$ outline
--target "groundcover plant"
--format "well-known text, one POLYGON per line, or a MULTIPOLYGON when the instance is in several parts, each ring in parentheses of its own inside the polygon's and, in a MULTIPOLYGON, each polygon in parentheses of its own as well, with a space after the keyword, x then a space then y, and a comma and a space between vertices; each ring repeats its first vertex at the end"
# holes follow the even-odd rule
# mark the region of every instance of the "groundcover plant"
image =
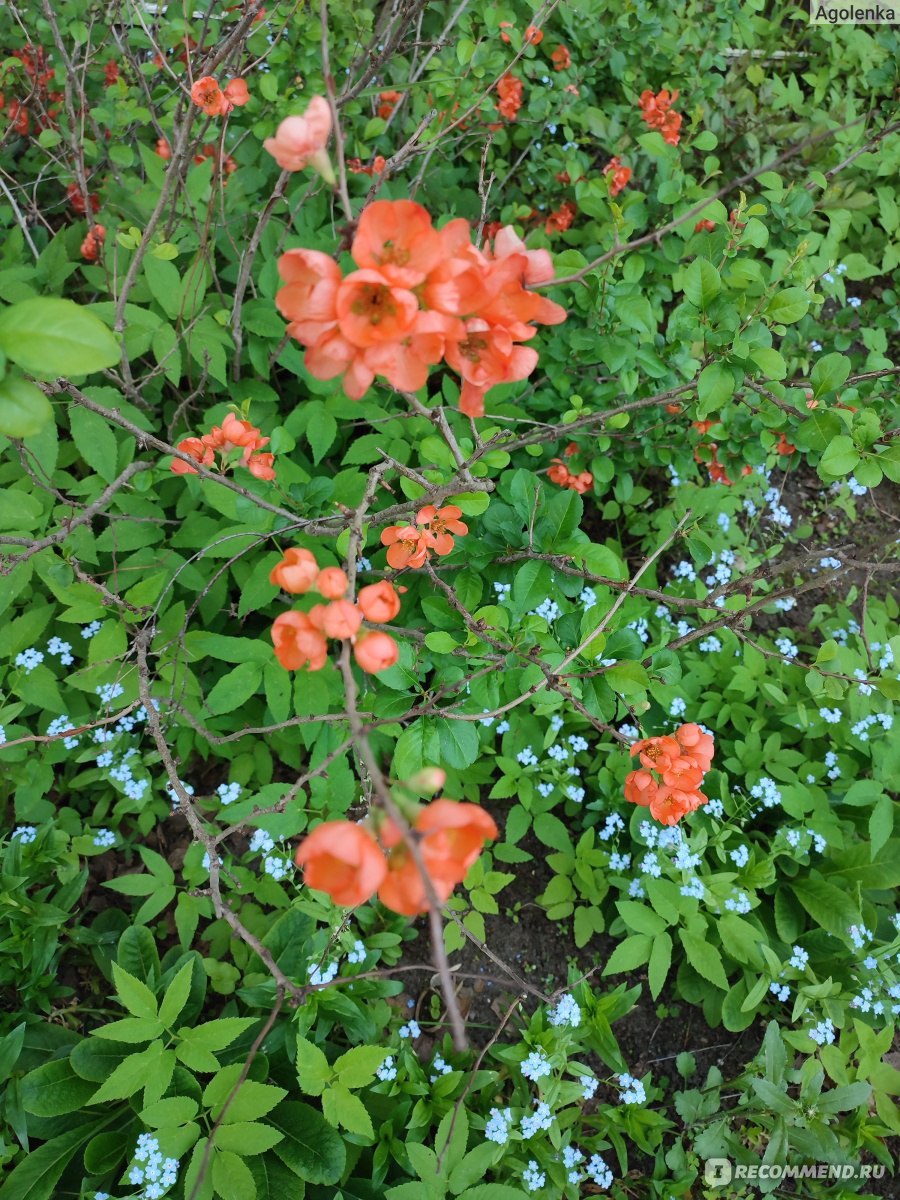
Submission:
POLYGON ((0 8, 0 750, 5 821, 0 846, 0 1200, 445 1200, 890 1196, 900 1117, 895 1021, 900 1009, 900 835, 894 836, 899 730, 900 326, 900 39, 896 24, 818 24, 793 4, 564 0, 151 4, 136 0, 11 0, 0 8))

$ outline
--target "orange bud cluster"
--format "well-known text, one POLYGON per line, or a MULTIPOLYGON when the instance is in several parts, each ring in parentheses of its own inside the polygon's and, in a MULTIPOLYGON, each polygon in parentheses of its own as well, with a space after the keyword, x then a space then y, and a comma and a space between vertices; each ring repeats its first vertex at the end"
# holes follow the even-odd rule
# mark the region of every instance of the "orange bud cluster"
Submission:
POLYGON ((629 773, 625 780, 625 799, 649 809, 653 818, 665 825, 674 825, 688 812, 696 810, 709 800, 699 791, 704 775, 710 768, 714 752, 714 738, 694 723, 680 725, 673 736, 652 737, 638 741, 630 749, 631 758, 639 754, 642 768, 629 773))
MULTIPOLYGON (((224 419, 221 426, 214 426, 210 432, 199 437, 190 437, 179 442, 177 448, 205 467, 214 466, 217 453, 220 459, 218 469, 223 472, 234 466, 240 465, 247 468, 254 477, 264 480, 275 479, 274 454, 259 452, 270 440, 248 421, 240 419, 230 411, 224 419), (238 449, 240 453, 236 460, 232 453, 238 449)), ((196 470, 182 459, 174 458, 171 465, 172 472, 178 474, 197 474, 196 470)))
POLYGON ((376 623, 385 623, 395 618, 400 611, 400 599, 392 584, 385 580, 362 588, 355 603, 345 597, 350 583, 344 571, 334 567, 319 568, 313 553, 305 548, 291 547, 270 573, 270 581, 295 596, 315 591, 330 603, 314 605, 308 612, 293 610, 277 617, 271 630, 276 656, 286 670, 308 669, 312 671, 323 668, 328 658, 327 639, 352 640, 355 660, 366 673, 376 673, 394 664, 398 658, 397 643, 385 631, 361 629, 363 619, 376 623))
POLYGON ((370 165, 363 165, 361 161, 358 157, 350 158, 346 160, 347 169, 352 173, 357 174, 365 174, 371 177, 375 174, 381 174, 385 168, 386 160, 383 155, 375 155, 370 165))
POLYGON ((666 89, 662 89, 657 95, 649 90, 643 91, 639 99, 643 119, 650 129, 659 130, 668 144, 678 145, 680 138, 680 130, 683 119, 682 115, 671 110, 671 106, 677 99, 679 94, 678 89, 671 93, 666 89))
POLYGON ((106 234, 106 230, 104 226, 100 224, 95 224, 94 228, 88 232, 80 247, 82 257, 89 262, 93 262, 97 260, 101 252, 104 242, 106 234))
POLYGON ((571 56, 569 51, 564 45, 560 45, 552 52, 551 56, 554 66, 554 70, 559 71, 568 69, 571 65, 571 56))
POLYGON ((618 156, 614 156, 603 169, 603 174, 609 176, 609 197, 614 197, 622 191, 629 181, 632 173, 629 167, 622 165, 618 156))
POLYGON ((469 527, 459 519, 463 510, 450 504, 437 510, 432 504, 421 509, 416 516, 416 525, 386 527, 381 534, 381 543, 388 547, 387 558, 388 564, 396 569, 421 567, 431 556, 432 550, 440 556, 448 555, 454 549, 454 536, 466 536, 469 527))
POLYGON ((503 118, 508 121, 514 121, 523 102, 524 88, 522 81, 507 72, 497 83, 497 92, 500 98, 499 102, 495 106, 503 118))
MULTIPOLYGON (((367 826, 344 821, 325 822, 303 840, 296 851, 295 862, 305 870, 305 880, 309 887, 328 893, 339 906, 353 907, 368 901, 376 892, 381 903, 396 912, 410 916, 429 911, 430 905, 424 880, 398 827, 389 818, 380 821, 379 842, 367 826)), ((494 840, 499 833, 491 816, 477 805, 440 798, 419 809, 412 823, 421 856, 438 899, 444 903, 478 857, 486 840, 494 840)))
POLYGON ((378 117, 386 120, 391 116, 397 103, 402 97, 401 93, 393 90, 379 92, 380 104, 377 111, 378 117))
MULTIPOLYGON (((74 212, 80 215, 85 215, 88 202, 79 185, 73 182, 67 186, 67 195, 70 204, 74 212)), ((100 206, 100 199, 95 195, 91 195, 89 199, 92 211, 98 213, 100 206)))
MULTIPOLYGON (((579 494, 585 494, 593 485, 593 477, 591 473, 586 471, 576 474, 571 473, 568 467, 561 459, 556 458, 551 460, 552 464, 547 473, 551 481, 561 486, 575 491, 579 494)), ((565 454, 569 455, 571 449, 567 447, 565 454)))

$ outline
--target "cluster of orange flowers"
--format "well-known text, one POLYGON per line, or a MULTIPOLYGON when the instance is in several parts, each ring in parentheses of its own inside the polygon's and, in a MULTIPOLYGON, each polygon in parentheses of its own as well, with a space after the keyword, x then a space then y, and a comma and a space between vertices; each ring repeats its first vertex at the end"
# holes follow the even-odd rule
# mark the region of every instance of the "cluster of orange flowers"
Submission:
MULTIPOLYGON (((67 196, 70 204, 74 212, 80 215, 85 215, 88 202, 79 185, 73 182, 67 186, 67 196)), ((93 213, 97 213, 100 208, 100 198, 92 194, 89 198, 90 205, 93 213)))
POLYGON ((352 173, 359 174, 365 174, 371 177, 375 174, 380 174, 384 169, 386 164, 386 160, 384 156, 379 154, 374 157, 371 164, 365 166, 358 157, 348 158, 346 162, 347 169, 352 173))
POLYGON ((514 121, 523 102, 524 92, 524 86, 521 80, 507 72, 497 83, 497 90, 500 100, 495 106, 503 118, 508 121, 514 121))
POLYGON ((276 295, 276 305, 290 323, 286 331, 306 347, 305 364, 312 375, 322 380, 343 376, 343 390, 351 399, 361 399, 378 374, 399 390, 415 392, 426 384, 429 367, 443 360, 463 378, 459 408, 469 416, 483 416, 485 394, 493 385, 525 379, 538 363, 537 351, 517 344, 535 336, 537 324, 559 324, 567 317, 563 307, 526 289, 525 285, 553 279, 552 260, 547 250, 528 250, 510 226, 500 231, 491 247, 478 248, 472 244, 469 222, 459 217, 436 231, 426 209, 409 200, 379 200, 364 208, 350 251, 359 269, 344 277, 334 259, 320 251, 296 249, 283 254, 277 267, 285 284, 276 295))
POLYGON ((345 572, 335 567, 320 569, 312 552, 304 548, 293 547, 286 551, 282 560, 270 572, 270 581, 295 596, 315 591, 330 603, 314 605, 308 612, 293 610, 277 617, 271 631, 276 657, 286 670, 308 669, 313 672, 324 667, 328 657, 327 639, 352 640, 354 657, 361 668, 368 673, 376 673, 395 664, 399 655, 397 644, 391 636, 382 630, 361 630, 363 618, 376 624, 394 620, 400 609, 399 595, 391 583, 385 580, 361 588, 356 603, 346 598, 349 582, 345 572))
MULTIPOLYGON (((214 465, 216 453, 220 454, 219 471, 226 471, 232 466, 240 465, 245 467, 257 478, 264 480, 275 479, 274 455, 270 453, 258 453, 271 439, 261 436, 260 430, 247 421, 239 418, 230 411, 225 417, 221 426, 214 426, 210 432, 199 437, 190 437, 179 442, 177 448, 203 466, 208 467, 214 465), (238 449, 240 453, 235 462, 232 454, 238 449)), ((174 458, 171 465, 172 472, 179 474, 197 474, 196 470, 182 459, 174 458)))
POLYGON ((575 491, 579 494, 583 494, 592 488, 594 482, 592 474, 587 471, 576 474, 571 473, 567 465, 560 458, 553 458, 547 473, 551 481, 565 488, 575 491))
POLYGON ((192 101, 208 115, 212 117, 228 115, 234 108, 244 106, 249 102, 250 96, 246 82, 241 78, 232 79, 223 90, 213 76, 204 76, 193 84, 191 91, 192 101))
POLYGON ((415 525, 385 527, 381 534, 381 543, 388 547, 387 558, 389 565, 396 569, 421 567, 430 557, 433 549, 440 557, 448 554, 454 549, 454 536, 466 536, 469 527, 458 518, 463 514, 460 508, 450 505, 437 509, 432 505, 428 505, 418 512, 415 525))
POLYGON ((377 110, 377 115, 386 121, 391 115, 397 103, 402 97, 401 93, 393 90, 379 92, 379 98, 381 102, 377 110))
POLYGON ((709 219, 702 219, 697 222, 694 228, 694 232, 712 232, 715 230, 716 226, 715 222, 709 219))
MULTIPOLYGON (((20 60, 30 81, 29 95, 26 99, 33 106, 30 110, 26 101, 13 98, 9 100, 8 111, 9 126, 17 134, 25 137, 30 131, 30 111, 34 110, 37 127, 42 130, 53 127, 59 111, 58 107, 50 107, 51 104, 58 104, 63 98, 63 92, 50 90, 49 86, 55 75, 55 68, 48 64, 47 52, 43 47, 30 45, 14 50, 8 56, 20 60)), ((0 91, 0 112, 6 107, 5 95, 0 91)))
POLYGON ((625 799, 650 809, 651 815, 662 824, 674 825, 688 812, 696 810, 709 800, 699 791, 704 775, 710 768, 714 752, 714 738, 694 723, 680 725, 673 736, 652 737, 638 741, 631 747, 630 756, 639 755, 642 768, 629 773, 625 780, 625 799))
MULTIPOLYGON (((400 914, 412 916, 428 911, 430 906, 424 881, 398 826, 389 818, 380 819, 377 838, 365 825, 336 820, 319 825, 298 847, 294 861, 305 870, 305 881, 311 888, 328 893, 337 905, 352 908, 369 900, 376 892, 382 904, 400 914)), ((491 816, 477 805, 440 798, 419 809, 412 826, 424 864, 438 899, 444 903, 481 853, 486 840, 494 840, 499 832, 491 816)), ((444 772, 435 770, 434 774, 443 780, 444 772)))
POLYGON ((666 89, 662 89, 657 95, 648 89, 642 92, 639 100, 643 119, 650 129, 659 130, 668 144, 678 145, 680 138, 680 128, 683 120, 682 115, 671 110, 671 106, 677 99, 679 94, 678 89, 671 93, 666 89))
POLYGON ((99 258, 105 239, 107 229, 100 223, 94 225, 93 229, 89 230, 81 245, 80 250, 82 257, 89 262, 94 262, 99 258))
POLYGON ((604 175, 609 176, 609 197, 614 197, 622 191, 628 183, 632 173, 630 167, 622 165, 618 156, 613 156, 603 170, 604 175))
POLYGON ((552 211, 545 220, 545 230, 548 235, 558 232, 563 232, 570 228, 577 213, 577 206, 571 199, 562 203, 559 209, 552 211))

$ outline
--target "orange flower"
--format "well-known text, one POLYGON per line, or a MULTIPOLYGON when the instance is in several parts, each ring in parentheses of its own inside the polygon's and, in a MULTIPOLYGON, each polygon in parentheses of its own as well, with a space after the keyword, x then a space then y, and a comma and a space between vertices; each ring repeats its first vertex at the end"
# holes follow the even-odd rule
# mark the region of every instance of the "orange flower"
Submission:
POLYGON ((319 251, 296 249, 285 252, 278 261, 278 271, 286 285, 277 292, 275 302, 280 312, 291 322, 287 329, 288 334, 307 346, 314 345, 327 332, 335 328, 337 320, 336 304, 337 290, 342 277, 340 269, 331 257, 319 251))
POLYGON ((552 52, 551 57, 556 71, 561 71, 567 69, 571 66, 571 56, 569 51, 564 45, 560 45, 552 52))
POLYGON ((443 242, 438 232, 433 229, 431 216, 421 205, 409 200, 383 200, 373 202, 363 210, 351 248, 352 257, 360 268, 379 272, 384 281, 399 288, 412 288, 424 281, 429 273, 441 262, 445 254, 443 242))
POLYGON ((104 226, 100 224, 95 224, 93 230, 89 231, 82 243, 81 248, 81 253, 85 260, 91 262, 96 261, 100 254, 105 238, 106 231, 104 226))
POLYGON ((321 824, 300 843, 295 854, 295 863, 304 869, 305 882, 310 888, 328 893, 337 905, 353 907, 363 903, 371 897, 385 878, 387 865, 384 855, 372 836, 362 826, 345 821, 333 821, 321 824))
POLYGON ((205 76, 195 82, 191 89, 191 97, 194 103, 200 107, 206 115, 213 117, 226 115, 230 110, 231 106, 214 77, 205 76))
POLYGON ((315 588, 325 599, 337 600, 343 597, 346 593, 348 585, 348 580, 344 571, 335 567, 329 567, 321 570, 316 579, 315 588))
POLYGON ((387 669, 395 664, 399 657, 399 649, 395 640, 386 632, 378 630, 365 631, 356 638, 353 647, 353 654, 359 666, 367 673, 374 674, 387 669))
POLYGON ((412 333, 419 309, 418 299, 411 290, 391 285, 385 276, 378 271, 365 269, 352 272, 344 278, 337 291, 336 307, 340 333, 355 347, 362 348, 388 342, 395 342, 412 333))
POLYGON ((694 810, 707 802, 708 798, 700 793, 680 790, 666 785, 660 785, 650 800, 650 811, 653 818, 665 825, 674 826, 686 813, 694 810))
POLYGON ((162 137, 157 140, 156 149, 155 151, 157 155, 165 160, 171 159, 172 155, 171 145, 166 138, 162 137))
MULTIPOLYGON (((198 438, 190 437, 179 442, 177 446, 178 450, 191 456, 198 463, 205 466, 211 465, 214 461, 214 451, 208 447, 198 438)), ((172 458, 171 471, 177 474, 197 474, 197 471, 182 459, 172 458)))
POLYGON ((710 219, 702 219, 696 223, 694 230, 696 232, 710 232, 714 231, 716 227, 715 222, 710 219))
POLYGON ((382 102, 377 109, 377 116, 385 120, 391 115, 397 102, 401 99, 401 93, 389 90, 380 93, 379 97, 382 102))
POLYGON ((525 41, 537 46, 543 39, 544 35, 541 30, 534 26, 528 26, 525 33, 525 41))
POLYGON ((576 476, 571 476, 567 486, 571 489, 575 491, 579 494, 584 494, 593 487, 593 475, 589 472, 585 471, 576 476))
POLYGON ((627 184, 631 176, 631 168, 622 165, 618 157, 614 156, 603 170, 603 175, 610 175, 609 186, 609 195, 613 197, 620 193, 627 184))
POLYGON ((548 234, 566 231, 572 224, 578 208, 573 201, 564 201, 559 209, 551 212, 545 222, 545 229, 548 234))
POLYGON ((247 84, 242 78, 235 78, 228 83, 224 90, 224 96, 227 102, 233 107, 240 107, 245 105, 249 102, 250 96, 247 84))
POLYGON ((524 86, 521 80, 507 73, 497 82, 497 90, 500 100, 496 107, 502 116, 509 121, 515 120, 517 113, 523 102, 524 86))
POLYGON ((402 569, 406 567, 417 568, 423 565, 428 557, 428 544, 426 536, 422 531, 412 526, 391 526, 382 530, 380 537, 381 543, 388 547, 387 560, 390 566, 396 569, 402 569))
POLYGON ((645 807, 648 807, 658 785, 654 776, 648 770, 635 770, 626 775, 624 787, 625 800, 645 807))
POLYGON ((466 336, 461 340, 448 343, 445 353, 446 361, 464 378, 460 399, 460 409, 464 414, 475 417, 484 415, 484 395, 492 387, 500 383, 524 379, 533 371, 538 361, 537 352, 532 349, 516 345, 508 329, 498 325, 492 326, 483 319, 475 318, 465 322, 466 336))
POLYGON ((292 171, 302 170, 309 164, 330 183, 334 185, 335 179, 325 148, 332 128, 332 112, 327 100, 321 96, 312 96, 304 115, 287 117, 279 125, 274 138, 266 138, 263 144, 266 151, 273 156, 282 169, 292 171))
POLYGON ((253 476, 262 480, 271 481, 277 476, 274 467, 274 454, 270 453, 261 454, 251 454, 244 464, 253 476))
POLYGON ((314 555, 306 548, 290 547, 284 553, 284 558, 270 571, 269 580, 291 594, 305 594, 314 586, 318 573, 318 568, 314 555))
POLYGON ((393 585, 388 580, 383 580, 360 589, 357 600, 358 605, 366 620, 377 623, 385 623, 392 620, 398 615, 401 605, 400 599, 393 585))
POLYGON ((639 101, 643 118, 649 128, 661 131, 666 142, 676 146, 680 140, 681 114, 671 111, 671 106, 677 99, 679 94, 677 90, 670 94, 667 89, 662 89, 656 96, 649 90, 642 91, 639 101))
POLYGON ((428 535, 428 544, 441 556, 449 554, 454 546, 454 536, 466 536, 469 527, 458 519, 462 514, 462 510, 455 506, 451 505, 436 509, 432 504, 419 511, 416 517, 416 525, 429 526, 428 535))
POLYGON ((556 458, 551 460, 552 464, 547 472, 549 479, 553 482, 562 486, 567 486, 570 478, 569 468, 560 459, 556 458))
POLYGON ((297 670, 307 666, 312 671, 323 668, 327 660, 327 646, 325 635, 312 624, 307 614, 295 611, 289 611, 276 618, 271 630, 276 656, 283 667, 289 670, 297 670))
MULTIPOLYGON (((418 813, 414 828, 421 836, 419 844, 425 868, 441 903, 448 898, 454 886, 463 881, 467 872, 482 851, 486 840, 494 840, 498 835, 497 826, 488 813, 477 805, 457 802, 443 798, 434 801, 418 813)), ((405 915, 415 915, 428 910, 430 906, 422 877, 406 845, 402 843, 393 848, 388 859, 388 873, 379 889, 379 898, 385 906, 405 915)))
POLYGON ((681 754, 681 747, 675 737, 663 736, 644 739, 635 742, 630 749, 631 758, 639 754, 641 764, 647 769, 655 769, 661 772, 668 770, 681 754))
POLYGON ((507 29, 514 28, 513 22, 503 21, 499 23, 500 37, 505 44, 510 44, 510 38, 508 33, 504 32, 507 29))
POLYGON ((785 434, 782 432, 780 435, 779 440, 775 448, 776 454, 786 456, 793 454, 797 448, 786 440, 785 434))
POLYGON ((675 738, 684 753, 688 755, 706 771, 711 767, 714 751, 714 740, 712 736, 704 731, 696 723, 687 723, 680 726, 675 732, 675 738))
POLYGON ((119 69, 118 64, 115 60, 111 60, 105 65, 104 72, 104 85, 107 87, 114 85, 117 81, 119 77, 119 69))
POLYGON ((317 605, 308 613, 310 621, 324 632, 327 637, 343 640, 353 637, 359 630, 362 619, 361 614, 353 602, 345 599, 338 599, 326 605, 317 605))
POLYGON ((29 112, 26 106, 17 99, 11 99, 9 106, 9 118, 11 126, 16 133, 23 136, 28 134, 30 126, 30 121, 29 112))
MULTIPOLYGON (((87 201, 85 196, 77 183, 72 183, 67 186, 67 195, 73 211, 82 216, 86 211, 87 205, 87 201)), ((90 204, 93 212, 98 213, 100 206, 100 199, 96 196, 92 195, 90 198, 90 204)))

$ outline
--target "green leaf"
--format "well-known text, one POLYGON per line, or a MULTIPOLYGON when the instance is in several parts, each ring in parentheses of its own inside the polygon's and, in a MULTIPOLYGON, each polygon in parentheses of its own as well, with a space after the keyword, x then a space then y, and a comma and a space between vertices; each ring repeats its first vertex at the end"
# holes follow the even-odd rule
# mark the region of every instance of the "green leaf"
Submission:
POLYGON ((247 1018, 225 1017, 203 1023, 195 1027, 183 1027, 178 1030, 178 1035, 196 1046, 208 1051, 216 1051, 226 1047, 245 1031, 257 1023, 257 1018, 247 1018))
POLYGON ((255 694, 262 679, 262 670, 258 663, 245 662, 238 665, 219 680, 206 697, 206 705, 213 714, 220 715, 231 712, 243 705, 249 698, 255 694))
POLYGON ((602 975, 618 973, 632 970, 647 963, 652 951, 653 939, 645 934, 637 934, 625 938, 614 950, 603 970, 602 975))
POLYGON ((117 995, 123 1004, 134 1016, 155 1019, 158 1014, 158 1007, 154 993, 142 982, 121 968, 117 963, 113 963, 112 968, 113 980, 117 995))
POLYGON ((159 1020, 165 1028, 171 1028, 184 1007, 190 993, 195 960, 191 959, 183 965, 168 987, 159 1008, 159 1020))
POLYGON ((649 300, 643 296, 632 296, 617 300, 615 312, 624 325, 638 332, 651 336, 656 333, 656 323, 649 300))
POLYGON ((256 1200, 256 1187, 252 1173, 242 1158, 226 1149, 219 1149, 218 1144, 213 1157, 211 1174, 213 1187, 217 1195, 224 1200, 256 1200))
POLYGON ((776 293, 769 302, 765 311, 772 321, 781 324, 789 324, 799 322, 806 314, 809 307, 809 293, 799 287, 791 287, 776 293))
POLYGON ((822 455, 820 467, 830 475, 839 476, 850 474, 860 460, 860 456, 851 438, 844 434, 833 439, 822 455))
POLYGON ((566 854, 572 854, 572 845, 568 831, 564 823, 557 817, 551 813, 541 813, 534 820, 534 831, 539 840, 549 847, 566 854))
POLYGON ((164 1028, 160 1020, 149 1018, 128 1018, 106 1024, 90 1031, 91 1036, 103 1039, 127 1043, 137 1043, 151 1041, 162 1033, 164 1028))
POLYGON ((20 1102, 25 1111, 39 1117, 53 1117, 79 1111, 87 1103, 95 1089, 93 1084, 75 1073, 69 1060, 65 1058, 46 1063, 25 1075, 20 1084, 20 1102))
POLYGON ((378 1046, 365 1045, 354 1047, 340 1056, 334 1063, 334 1072, 347 1088, 357 1088, 365 1086, 374 1080, 376 1071, 384 1062, 386 1055, 385 1048, 378 1046))
MULTIPOLYGON (((229 663, 251 663, 265 664, 273 662, 273 653, 271 647, 257 638, 241 637, 231 637, 203 631, 197 631, 186 634, 185 642, 192 658, 204 657, 229 663)), ((276 588, 273 595, 278 593, 276 588)))
POLYGON ((854 924, 862 924, 861 916, 847 891, 825 880, 816 872, 810 872, 808 876, 799 878, 790 885, 792 891, 814 922, 837 937, 844 938, 849 927, 854 924))
POLYGON ((232 1151, 239 1154, 248 1155, 262 1154, 283 1140, 284 1134, 271 1126, 261 1122, 235 1122, 221 1125, 216 1135, 216 1145, 218 1149, 232 1151))
POLYGON ((769 379, 778 380, 784 379, 787 373, 787 366, 783 357, 779 352, 771 348, 761 347, 751 352, 750 358, 769 379))
POLYGON ((894 824, 894 801, 889 795, 883 794, 876 803, 870 815, 868 826, 870 842, 870 855, 873 862, 881 849, 891 837, 894 824))
POLYGON ((488 1142, 482 1142, 467 1154, 463 1158, 451 1171, 449 1178, 450 1189, 454 1194, 458 1193, 471 1186, 484 1177, 488 1169, 492 1166, 496 1151, 495 1144, 488 1142))
POLYGON ((335 440, 337 433, 337 423, 334 417, 320 405, 319 409, 309 422, 306 429, 306 437, 313 452, 314 463, 319 464, 335 440))
POLYGON ((17 376, 12 375, 0 381, 0 435, 12 438, 24 438, 36 435, 53 419, 53 409, 47 397, 33 384, 17 376))
POLYGON ((319 1184, 335 1184, 344 1171, 346 1154, 343 1140, 318 1111, 307 1104, 285 1101, 270 1114, 270 1123, 285 1134, 284 1140, 274 1147, 274 1153, 302 1179, 319 1184))
POLYGON ((849 375, 851 367, 851 361, 848 356, 838 353, 831 353, 818 358, 811 372, 811 380, 815 398, 819 398, 828 392, 835 391, 843 385, 849 375))
POLYGON ((129 1056, 119 1064, 92 1097, 90 1103, 95 1104, 130 1097, 143 1088, 152 1069, 159 1064, 163 1051, 162 1043, 154 1043, 144 1051, 129 1056))
POLYGON ((180 316, 180 301, 181 279, 179 271, 172 262, 168 261, 156 254, 146 255, 143 261, 143 269, 152 295, 168 317, 174 320, 180 316))
POLYGON ((69 300, 52 297, 40 297, 22 301, 7 308, 0 313, 0 347, 9 359, 30 373, 45 379, 83 375, 116 365, 120 359, 121 351, 118 341, 103 322, 86 308, 69 300))
POLYGON ((664 932, 666 928, 666 922, 648 906, 631 900, 616 901, 616 907, 629 929, 634 932, 646 934, 652 937, 664 932))
POLYGON ((181 1126, 192 1120, 196 1115, 199 1109, 197 1101, 192 1098, 183 1096, 176 1096, 162 1099, 144 1108, 140 1114, 140 1118, 143 1123, 151 1128, 156 1129, 181 1126))
POLYGON ((819 1112, 828 1114, 847 1111, 858 1108, 866 1104, 872 1092, 872 1086, 867 1082, 861 1080, 851 1084, 840 1086, 821 1093, 816 1102, 816 1107, 819 1112))
POLYGON ((82 1145, 110 1121, 108 1117, 98 1122, 86 1122, 51 1139, 27 1154, 7 1176, 0 1190, 0 1200, 51 1200, 58 1182, 68 1164, 82 1145))
POLYGON ((528 1200, 527 1194, 520 1189, 503 1184, 491 1183, 484 1183, 464 1191, 457 1200, 528 1200))
POLYGON ((704 368, 698 379, 698 417, 703 419, 720 410, 734 394, 735 386, 733 375, 730 369, 720 362, 714 362, 704 368))
MULTIPOLYGON (((270 1112, 288 1094, 285 1089, 251 1080, 244 1080, 222 1119, 224 1124, 243 1121, 254 1121, 270 1112)), ((203 1103, 210 1107, 213 1120, 217 1120, 243 1069, 243 1063, 236 1063, 223 1068, 207 1086, 203 1094, 203 1103)))
POLYGON ((783 1089, 766 1079, 752 1078, 750 1082, 753 1089, 764 1103, 765 1107, 776 1113, 791 1114, 796 1111, 796 1106, 783 1089))
POLYGON ((457 721, 444 718, 435 718, 435 724, 438 734, 440 749, 440 761, 457 770, 462 770, 472 765, 478 757, 479 751, 478 733, 474 722, 466 721, 457 721))
POLYGON ((302 1091, 309 1095, 317 1096, 321 1095, 329 1081, 333 1078, 334 1072, 325 1055, 318 1046, 304 1038, 298 1036, 296 1061, 299 1085, 302 1091))
POLYGON ((648 982, 651 995, 654 1000, 659 996, 669 971, 671 964, 673 945, 671 936, 664 932, 655 935, 648 966, 648 982))
POLYGON ((375 1136, 371 1118, 363 1102, 338 1081, 329 1087, 323 1094, 323 1112, 330 1124, 336 1127, 341 1126, 352 1133, 371 1139, 375 1136))
POLYGON ((682 928, 679 933, 689 963, 700 976, 725 992, 730 988, 719 951, 701 936, 682 928))
POLYGON ((698 309, 706 310, 721 290, 721 280, 718 271, 714 265, 705 258, 697 258, 690 265, 686 273, 684 281, 684 293, 688 300, 698 309))

